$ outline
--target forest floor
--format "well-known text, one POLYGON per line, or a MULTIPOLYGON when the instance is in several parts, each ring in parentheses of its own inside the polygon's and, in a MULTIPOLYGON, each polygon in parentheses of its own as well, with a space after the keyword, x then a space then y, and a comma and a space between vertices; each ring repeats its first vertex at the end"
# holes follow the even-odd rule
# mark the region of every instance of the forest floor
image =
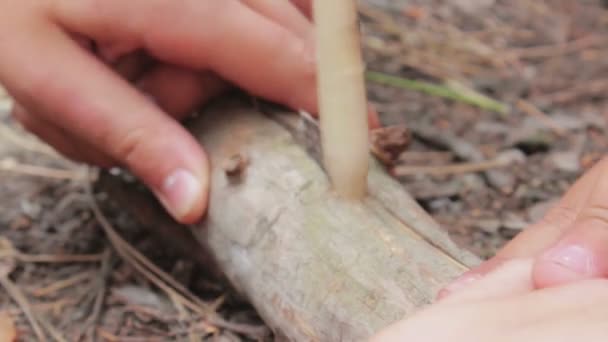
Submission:
MULTIPOLYGON (((399 77, 398 86, 382 75, 369 80, 369 94, 387 129, 377 133, 384 136, 384 155, 391 171, 458 243, 485 259, 541 216, 577 178, 602 157, 608 146, 608 57, 608 12, 601 0, 366 0, 361 3, 365 56, 370 71, 399 77), (474 90, 505 105, 490 103, 470 93, 474 90), (456 100, 440 96, 458 94, 456 100)), ((112 203, 106 195, 89 193, 88 168, 65 160, 17 126, 9 117, 10 99, 0 89, 0 285, 0 328, 14 324, 23 341, 38 341, 41 333, 49 340, 148 341, 240 341, 271 340, 271 335, 252 308, 226 284, 212 279, 204 266, 187 258, 158 239, 112 203), (166 275, 186 288, 185 292, 159 285, 158 271, 141 261, 144 254, 166 275), (95 202, 101 205, 100 213, 93 210, 95 202), (117 230, 126 242, 112 235, 117 230)))

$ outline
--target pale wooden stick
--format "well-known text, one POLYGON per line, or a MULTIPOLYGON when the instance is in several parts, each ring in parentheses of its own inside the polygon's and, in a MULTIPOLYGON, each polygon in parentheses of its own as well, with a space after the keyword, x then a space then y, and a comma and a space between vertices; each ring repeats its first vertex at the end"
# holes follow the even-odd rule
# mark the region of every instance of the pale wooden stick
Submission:
POLYGON ((365 87, 364 68, 361 52, 356 3, 352 0, 315 0, 314 5, 314 13, 316 28, 318 74, 318 89, 321 135, 325 166, 334 190, 342 197, 350 199, 360 199, 366 194, 369 163, 369 146, 366 91, 365 87))

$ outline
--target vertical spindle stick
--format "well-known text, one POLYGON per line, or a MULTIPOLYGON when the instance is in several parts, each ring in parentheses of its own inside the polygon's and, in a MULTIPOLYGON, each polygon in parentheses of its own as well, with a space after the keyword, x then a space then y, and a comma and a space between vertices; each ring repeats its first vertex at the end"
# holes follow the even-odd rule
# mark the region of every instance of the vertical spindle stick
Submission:
POLYGON ((367 110, 367 102, 364 73, 364 67, 361 49, 356 2, 352 0, 314 0, 314 16, 316 28, 318 74, 318 90, 320 117, 321 140, 325 165, 334 190, 341 196, 348 199, 361 199, 367 193, 367 180, 369 165, 369 144, 367 110))

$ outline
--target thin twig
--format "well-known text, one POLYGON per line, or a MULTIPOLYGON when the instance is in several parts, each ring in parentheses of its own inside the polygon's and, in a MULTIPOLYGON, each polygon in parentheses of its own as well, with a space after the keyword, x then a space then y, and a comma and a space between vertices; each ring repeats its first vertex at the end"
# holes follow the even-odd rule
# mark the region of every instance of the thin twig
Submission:
POLYGON ((204 315, 208 314, 207 305, 200 300, 182 285, 178 283, 169 275, 151 262, 123 239, 112 226, 100 210, 91 192, 92 208, 96 218, 114 245, 118 253, 124 258, 134 267, 150 280, 162 289, 173 293, 172 287, 180 291, 179 297, 186 301, 185 305, 198 312, 204 315))
POLYGON ((20 261, 28 263, 45 263, 49 264, 58 263, 94 263, 99 262, 103 260, 103 254, 84 254, 80 255, 76 254, 72 255, 49 255, 41 254, 39 255, 21 254, 20 253, 15 256, 20 261))
POLYGON ((0 284, 4 287, 6 291, 19 306, 29 322, 38 340, 39 341, 43 342, 47 341, 46 337, 39 324, 39 322, 31 307, 30 303, 22 292, 9 278, 7 274, 2 274, 0 277, 0 284))
POLYGON ((561 137, 565 137, 566 133, 554 120, 545 113, 539 109, 534 105, 526 100, 520 99, 517 103, 517 107, 523 112, 539 119, 539 121, 551 129, 556 134, 561 137))
POLYGON ((61 290, 75 285, 90 278, 93 272, 87 271, 75 275, 67 279, 59 281, 53 283, 48 286, 30 291, 33 296, 38 297, 43 297, 57 292, 61 290))
POLYGON ((125 312, 134 312, 140 314, 144 316, 148 316, 160 321, 168 321, 176 319, 173 314, 169 314, 165 313, 160 309, 153 308, 149 306, 143 305, 133 304, 129 304, 129 300, 126 300, 125 312))
POLYGON ((195 312, 210 323, 222 328, 238 333, 245 334, 251 334, 252 330, 250 326, 226 321, 222 318, 218 316, 216 312, 211 310, 209 305, 203 302, 182 285, 165 272, 155 265, 120 236, 103 213, 100 208, 93 194, 91 183, 85 184, 87 194, 89 197, 90 205, 95 217, 108 237, 118 255, 122 258, 138 272, 166 294, 170 298, 172 297, 180 301, 182 305, 195 312))
POLYGON ((99 321, 104 301, 107 291, 107 284, 109 275, 111 271, 112 259, 112 254, 110 249, 107 249, 104 253, 104 257, 102 263, 98 280, 97 289, 97 293, 92 313, 85 324, 86 328, 82 330, 90 329, 87 334, 89 338, 89 341, 95 341, 96 326, 99 321))
POLYGON ((417 175, 422 175, 443 176, 467 173, 484 172, 493 169, 505 167, 509 164, 502 160, 490 160, 492 161, 487 161, 435 166, 396 166, 391 171, 393 175, 399 177, 417 175))
POLYGON ((260 338, 266 335, 268 331, 265 326, 256 326, 247 324, 239 323, 234 323, 223 320, 220 322, 211 322, 221 328, 229 330, 233 332, 238 333, 252 337, 260 338))
POLYGON ((31 263, 79 263, 98 262, 103 259, 103 254, 74 254, 70 255, 58 254, 26 254, 16 249, 10 240, 1 236, 0 237, 0 259, 5 258, 13 258, 20 262, 31 263))
POLYGON ((516 49, 506 52, 517 58, 524 59, 531 59, 551 57, 568 54, 575 53, 583 49, 592 47, 600 44, 606 42, 606 38, 598 35, 590 35, 578 39, 554 45, 544 45, 524 48, 516 49))
POLYGON ((87 183, 87 192, 90 199, 91 208, 97 220, 109 238, 118 254, 133 267, 153 283, 168 294, 174 295, 186 306, 205 317, 212 313, 202 301, 174 279, 155 265, 122 238, 112 226, 99 207, 93 195, 90 183, 87 183))
POLYGON ((187 311, 177 297, 171 296, 170 299, 172 302, 178 313, 178 320, 181 325, 188 331, 188 335, 190 342, 200 341, 202 337, 195 333, 195 329, 186 322, 189 320, 189 315, 187 311))
MULTIPOLYGON (((53 302, 40 303, 36 303, 31 306, 35 312, 41 312, 52 311, 56 315, 60 314, 64 307, 70 305, 74 305, 78 303, 78 301, 71 298, 67 299, 63 298, 53 302)), ((17 315, 21 314, 21 310, 16 308, 14 309, 10 309, 6 310, 9 314, 13 315, 17 315)))
POLYGON ((125 249, 139 262, 145 267, 156 275, 160 279, 179 292, 182 297, 186 298, 195 305, 197 311, 201 312, 203 315, 207 315, 212 312, 209 308, 209 306, 201 300, 190 291, 168 274, 162 270, 139 252, 119 236, 114 229, 114 234, 118 237, 125 249))
POLYGON ((98 321, 101 312, 103 301, 105 297, 107 289, 107 279, 109 275, 111 263, 111 258, 112 254, 110 249, 106 249, 102 254, 103 256, 102 263, 96 283, 92 286, 91 297, 94 296, 93 307, 89 316, 74 338, 75 341, 80 341, 83 335, 88 334, 90 342, 94 340, 95 326, 98 321))
POLYGON ((103 259, 101 254, 85 254, 63 255, 59 254, 55 255, 51 254, 39 254, 35 255, 22 253, 12 248, 0 248, 0 258, 5 258, 9 257, 14 258, 20 262, 29 263, 57 264, 62 263, 92 263, 99 262, 103 259))
POLYGON ((96 219, 108 237, 115 250, 127 264, 131 265, 133 268, 166 294, 169 298, 173 298, 179 301, 183 305, 197 314, 208 323, 236 333, 254 336, 258 336, 265 329, 253 329, 248 325, 229 322, 218 316, 216 312, 210 309, 216 307, 221 301, 216 302, 211 306, 203 302, 182 285, 176 282, 176 280, 155 265, 120 236, 100 209, 99 205, 93 194, 91 182, 85 183, 86 193, 89 198, 90 205, 96 219))
POLYGON ((67 341, 63 336, 52 324, 42 317, 38 317, 38 319, 40 323, 49 334, 54 341, 58 342, 67 342, 67 341))
POLYGON ((596 79, 598 80, 585 81, 581 84, 572 87, 568 89, 561 90, 556 92, 537 96, 534 98, 534 102, 550 105, 562 105, 576 100, 585 96, 597 96, 595 95, 605 96, 605 94, 608 90, 608 80, 604 79, 596 79))
POLYGON ((147 337, 125 336, 118 336, 111 333, 106 330, 99 328, 98 330, 98 334, 106 340, 104 341, 115 342, 148 342, 161 341, 151 337, 147 337))
POLYGON ((76 170, 58 169, 20 163, 11 158, 0 160, 0 171, 20 175, 60 180, 82 181, 86 179, 86 174, 81 170, 76 170))
POLYGON ((98 335, 103 338, 107 341, 112 342, 116 342, 120 341, 120 337, 117 336, 109 332, 104 329, 100 328, 98 328, 97 331, 98 335))

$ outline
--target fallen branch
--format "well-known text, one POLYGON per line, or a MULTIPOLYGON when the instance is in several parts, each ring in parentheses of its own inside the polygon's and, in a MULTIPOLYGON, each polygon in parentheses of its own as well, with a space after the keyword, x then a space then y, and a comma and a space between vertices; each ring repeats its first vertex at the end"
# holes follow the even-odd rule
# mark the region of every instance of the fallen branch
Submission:
MULTIPOLYGON (((262 114, 240 101, 225 99, 208 106, 204 113, 189 123, 189 129, 206 149, 212 166, 210 204, 205 221, 190 228, 200 245, 193 255, 208 251, 235 288, 249 299, 279 340, 312 341, 364 341, 380 329, 432 302, 438 290, 469 267, 477 264, 479 259, 455 245, 424 211, 380 165, 370 158, 369 195, 361 202, 344 201, 332 194, 331 186, 319 160, 313 158, 319 146, 314 126, 292 113, 272 113, 262 114), (235 175, 221 167, 235 155, 247 155, 248 163, 235 175), (281 125, 268 117, 281 119, 281 125)), ((118 204, 129 211, 138 219, 151 225, 166 224, 165 231, 178 231, 184 227, 166 219, 167 215, 152 197, 135 190, 133 196, 123 196, 118 204)), ((104 173, 99 180, 129 194, 128 186, 115 177, 104 173)), ((105 190, 111 197, 118 200, 113 191, 105 190)))

